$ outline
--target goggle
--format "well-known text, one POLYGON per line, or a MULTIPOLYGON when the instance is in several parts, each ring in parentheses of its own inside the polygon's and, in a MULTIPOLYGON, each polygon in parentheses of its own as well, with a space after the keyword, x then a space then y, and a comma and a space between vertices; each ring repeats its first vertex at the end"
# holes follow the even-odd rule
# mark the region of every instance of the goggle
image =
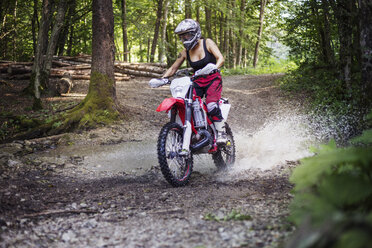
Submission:
POLYGON ((189 41, 193 39, 195 35, 193 32, 186 32, 188 33, 179 34, 179 37, 182 42, 189 41))

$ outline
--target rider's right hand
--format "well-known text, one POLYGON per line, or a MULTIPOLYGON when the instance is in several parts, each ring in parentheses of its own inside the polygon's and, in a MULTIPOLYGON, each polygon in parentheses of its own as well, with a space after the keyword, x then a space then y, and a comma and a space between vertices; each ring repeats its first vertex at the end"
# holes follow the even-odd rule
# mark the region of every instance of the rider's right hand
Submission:
POLYGON ((149 86, 152 88, 157 88, 164 85, 169 83, 169 79, 165 78, 154 78, 149 81, 149 86))

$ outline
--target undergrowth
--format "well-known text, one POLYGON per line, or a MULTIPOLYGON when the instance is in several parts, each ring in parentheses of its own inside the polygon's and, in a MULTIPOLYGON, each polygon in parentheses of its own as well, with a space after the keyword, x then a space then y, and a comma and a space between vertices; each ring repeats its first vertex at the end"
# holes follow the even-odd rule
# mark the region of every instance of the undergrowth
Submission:
POLYGON ((328 66, 323 66, 311 64, 303 64, 296 69, 289 72, 279 80, 279 87, 290 97, 295 97, 304 101, 304 105, 308 106, 307 110, 313 127, 318 130, 324 130, 321 134, 317 133, 323 141, 334 139, 340 144, 345 144, 350 138, 359 134, 366 126, 365 117, 367 113, 361 106, 360 91, 358 85, 360 75, 355 73, 348 86, 340 79, 337 70, 328 66))
MULTIPOLYGON (((350 146, 340 148, 332 141, 318 150, 315 156, 303 159, 300 166, 295 169, 290 179, 295 185, 294 190, 294 199, 292 203, 290 219, 299 227, 288 247, 297 247, 308 248, 312 247, 325 248, 356 248, 369 247, 372 242, 372 193, 372 129, 367 129, 362 135, 352 139, 350 146)), ((372 112, 369 116, 371 125, 372 112)))

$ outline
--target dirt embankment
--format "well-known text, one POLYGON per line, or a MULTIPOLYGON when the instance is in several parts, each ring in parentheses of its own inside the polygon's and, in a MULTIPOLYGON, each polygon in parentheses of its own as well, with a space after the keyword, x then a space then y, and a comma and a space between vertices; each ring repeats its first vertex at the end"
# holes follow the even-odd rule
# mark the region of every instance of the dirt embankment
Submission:
MULTIPOLYGON (((165 115, 155 111, 158 104, 170 94, 168 88, 149 89, 145 79, 137 79, 116 84, 118 99, 126 108, 128 119, 121 125, 111 126, 77 134, 66 134, 50 138, 15 142, 0 146, 0 247, 190 247, 276 247, 292 232, 292 227, 286 220, 291 186, 288 180, 289 170, 295 163, 274 164, 270 170, 263 171, 255 169, 243 171, 244 177, 230 177, 228 172, 218 172, 205 156, 196 159, 190 184, 182 188, 172 188, 163 178, 157 166, 157 160, 154 148, 159 130, 167 121, 165 115)), ((241 132, 253 134, 287 105, 274 84, 279 75, 263 75, 259 76, 232 76, 224 78, 224 96, 228 97, 233 106, 229 116, 229 123, 237 137, 241 132)), ((79 84, 73 89, 74 101, 78 101, 87 89, 87 84, 79 84)), ((237 159, 244 157, 249 148, 237 143, 237 159)))

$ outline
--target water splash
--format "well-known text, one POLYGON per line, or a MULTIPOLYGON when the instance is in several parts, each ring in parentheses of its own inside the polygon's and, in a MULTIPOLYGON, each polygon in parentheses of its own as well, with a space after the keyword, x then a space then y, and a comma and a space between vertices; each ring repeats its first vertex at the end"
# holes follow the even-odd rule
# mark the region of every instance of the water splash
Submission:
POLYGON ((239 174, 244 174, 244 172, 252 170, 268 170, 279 165, 284 164, 288 161, 295 161, 310 155, 309 147, 314 144, 315 138, 311 133, 305 116, 294 114, 287 114, 283 115, 280 115, 267 122, 260 129, 253 133, 249 134, 243 131, 239 131, 235 132, 235 138, 237 154, 235 165, 228 173, 231 176, 239 174))

